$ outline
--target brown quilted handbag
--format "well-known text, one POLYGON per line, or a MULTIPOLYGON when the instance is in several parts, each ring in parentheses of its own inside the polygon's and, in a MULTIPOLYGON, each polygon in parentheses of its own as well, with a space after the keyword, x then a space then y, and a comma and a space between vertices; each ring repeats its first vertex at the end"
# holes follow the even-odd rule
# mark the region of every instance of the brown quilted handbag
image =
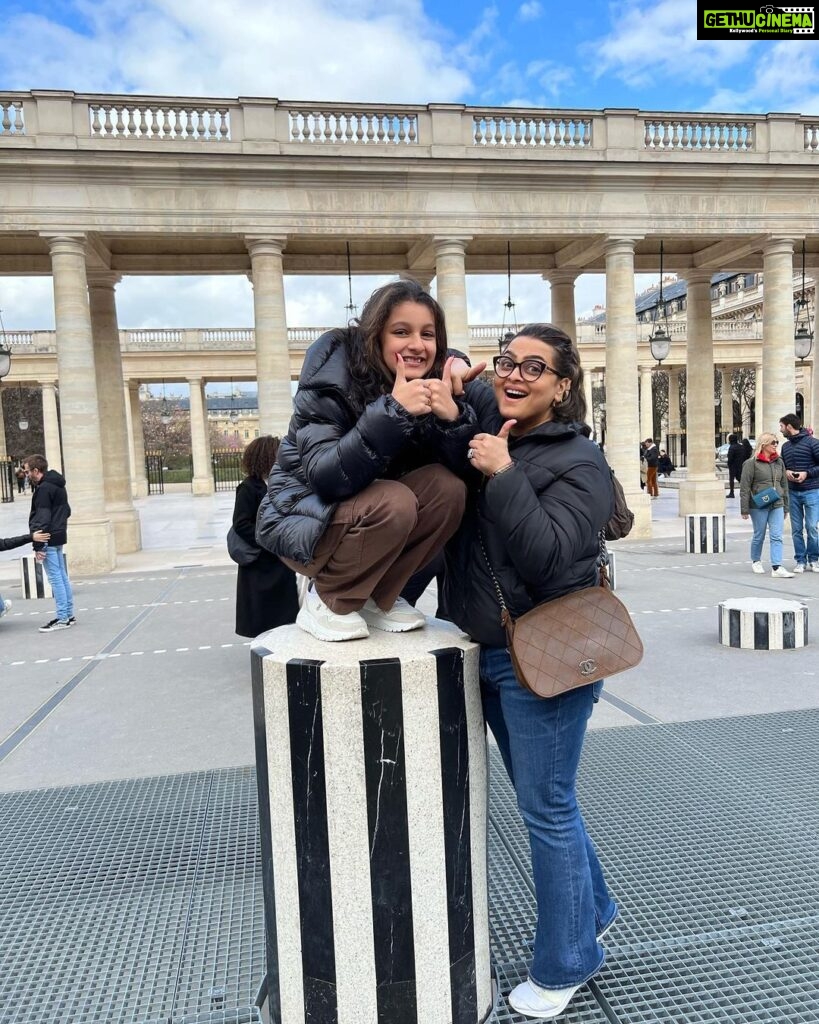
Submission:
POLYGON ((516 620, 512 620, 484 548, 484 554, 491 573, 501 608, 501 620, 506 630, 512 663, 519 683, 539 697, 549 698, 574 688, 607 678, 638 665, 643 656, 643 646, 627 608, 611 591, 606 568, 599 566, 599 585, 583 589, 538 605, 516 620))

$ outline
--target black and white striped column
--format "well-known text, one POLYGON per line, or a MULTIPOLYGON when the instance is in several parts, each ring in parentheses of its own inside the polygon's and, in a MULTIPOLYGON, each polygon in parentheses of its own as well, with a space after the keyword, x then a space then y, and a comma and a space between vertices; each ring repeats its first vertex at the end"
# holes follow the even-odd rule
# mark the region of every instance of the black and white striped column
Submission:
POLYGON ((685 518, 685 550, 689 553, 719 553, 726 551, 725 514, 687 514, 685 518))
POLYGON ((20 558, 21 587, 23 599, 30 599, 50 598, 53 596, 50 584, 46 575, 44 563, 36 561, 34 555, 27 555, 20 558))
POLYGON ((726 600, 719 604, 719 640, 722 645, 736 648, 754 650, 785 650, 805 647, 808 643, 808 613, 806 605, 798 601, 770 598, 749 597, 726 600))
POLYGON ((478 650, 454 626, 431 619, 426 628, 405 634, 373 632, 369 640, 322 644, 294 626, 284 626, 258 638, 251 651, 271 1019, 278 1024, 474 1024, 489 1016, 492 1000, 489 951, 486 864, 487 767, 478 678, 478 650))

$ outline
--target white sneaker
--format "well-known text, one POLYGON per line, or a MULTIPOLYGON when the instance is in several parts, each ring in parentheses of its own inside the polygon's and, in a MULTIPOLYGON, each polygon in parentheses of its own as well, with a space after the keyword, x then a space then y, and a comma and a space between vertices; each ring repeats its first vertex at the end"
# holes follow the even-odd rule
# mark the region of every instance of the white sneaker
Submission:
POLYGON ((382 611, 371 597, 361 609, 361 615, 369 626, 389 632, 405 632, 423 627, 426 623, 425 615, 411 605, 405 600, 399 597, 390 611, 382 611))
POLYGON ((752 563, 752 572, 759 574, 763 574, 765 571, 763 566, 761 562, 757 561, 752 563))
POLYGON ((785 567, 780 565, 779 567, 771 571, 771 576, 777 578, 792 578, 795 574, 785 569, 785 567))
MULTIPOLYGON (((801 563, 797 563, 794 568, 793 572, 796 574, 803 574, 806 570, 806 566, 801 563)), ((807 571, 812 571, 811 569, 807 571)))
POLYGON ((819 573, 819 563, 815 562, 807 563, 804 570, 815 573, 819 573))
POLYGON ((12 601, 5 599, 0 599, 0 618, 1 618, 8 613, 12 606, 12 601))
POLYGON ((580 986, 576 986, 554 990, 542 988, 529 980, 517 986, 509 995, 508 1000, 509 1004, 516 1012, 525 1016, 540 1019, 551 1019, 561 1014, 565 1009, 580 986))
POLYGON ((305 596, 304 603, 297 615, 296 622, 298 626, 318 639, 325 641, 343 641, 369 637, 369 631, 366 622, 359 613, 353 612, 342 615, 334 613, 325 605, 311 584, 305 596))

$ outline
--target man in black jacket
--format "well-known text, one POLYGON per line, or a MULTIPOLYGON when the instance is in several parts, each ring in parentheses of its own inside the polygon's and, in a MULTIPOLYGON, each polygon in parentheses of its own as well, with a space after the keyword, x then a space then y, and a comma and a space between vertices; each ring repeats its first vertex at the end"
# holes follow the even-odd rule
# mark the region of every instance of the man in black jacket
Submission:
POLYGON ((38 559, 45 562, 45 569, 56 602, 56 617, 40 628, 40 632, 49 632, 69 628, 75 624, 72 587, 68 576, 63 548, 67 541, 67 522, 71 512, 65 487, 65 479, 61 474, 49 469, 47 461, 43 455, 32 455, 25 459, 24 468, 32 487, 32 496, 29 526, 31 533, 38 530, 50 533, 50 541, 46 544, 35 542, 34 547, 38 559))
POLYGON ((659 491, 657 479, 657 470, 659 459, 659 451, 655 441, 651 438, 647 438, 643 443, 644 448, 643 453, 643 457, 645 461, 647 470, 646 477, 646 489, 651 498, 659 498, 659 491))

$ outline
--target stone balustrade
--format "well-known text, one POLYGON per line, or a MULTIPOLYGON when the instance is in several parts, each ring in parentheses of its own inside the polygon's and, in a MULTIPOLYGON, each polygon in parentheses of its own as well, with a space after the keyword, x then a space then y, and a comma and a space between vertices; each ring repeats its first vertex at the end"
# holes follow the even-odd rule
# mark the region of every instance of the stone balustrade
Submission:
POLYGON ((238 152, 296 152, 308 147, 329 153, 364 146, 368 153, 387 155, 411 149, 414 157, 502 156, 525 159, 568 159, 574 154, 583 159, 652 161, 658 159, 769 162, 811 162, 819 152, 819 116, 771 113, 764 115, 688 114, 611 108, 600 111, 553 110, 522 108, 474 108, 456 104, 392 105, 321 103, 250 98, 223 99, 88 94, 51 90, 0 93, 0 143, 35 148, 140 148, 158 146, 183 149, 205 143, 238 152))

